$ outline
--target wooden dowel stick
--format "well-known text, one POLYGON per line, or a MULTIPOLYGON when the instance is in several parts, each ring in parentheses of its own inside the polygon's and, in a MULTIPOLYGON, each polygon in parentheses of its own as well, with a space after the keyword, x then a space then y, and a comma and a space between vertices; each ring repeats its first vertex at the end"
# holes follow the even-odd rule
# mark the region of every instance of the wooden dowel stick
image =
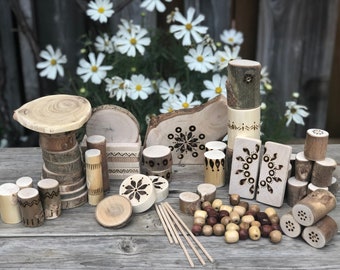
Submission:
POLYGON ((205 262, 204 260, 199 253, 196 248, 193 244, 189 237, 187 235, 181 224, 178 221, 171 211, 168 207, 169 206, 165 205, 161 204, 168 213, 170 217, 175 224, 178 228, 182 234, 184 238, 185 238, 189 245, 192 249, 203 266, 204 264, 205 266, 205 262))
POLYGON ((160 209, 165 210, 162 212, 164 212, 168 219, 169 224, 174 228, 174 234, 176 237, 178 241, 178 242, 182 249, 184 253, 188 260, 191 267, 194 267, 194 264, 188 252, 179 235, 167 212, 166 211, 162 206, 163 205, 160 205, 160 209))
POLYGON ((196 236, 195 236, 184 222, 178 215, 171 206, 168 202, 165 202, 165 203, 173 214, 174 214, 177 219, 186 230, 195 242, 201 249, 208 259, 212 262, 214 262, 214 260, 209 254, 203 246, 199 241, 196 236))
POLYGON ((167 225, 172 236, 174 240, 175 244, 179 244, 179 242, 176 234, 175 233, 175 229, 173 225, 170 221, 168 216, 165 212, 163 208, 159 204, 159 209, 163 217, 165 222, 167 225))
POLYGON ((171 244, 175 243, 174 242, 172 237, 166 224, 162 215, 161 214, 159 208, 158 210, 158 205, 155 204, 155 208, 159 218, 162 224, 164 230, 170 243, 171 244))

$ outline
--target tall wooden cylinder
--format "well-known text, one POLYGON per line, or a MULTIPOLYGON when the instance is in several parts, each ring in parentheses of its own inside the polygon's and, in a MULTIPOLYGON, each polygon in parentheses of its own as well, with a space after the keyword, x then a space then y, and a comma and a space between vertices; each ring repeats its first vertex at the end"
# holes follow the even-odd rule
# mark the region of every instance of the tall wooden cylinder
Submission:
POLYGON ((90 149, 85 151, 86 174, 86 179, 88 191, 88 201, 90 205, 96 205, 104 198, 103 185, 102 173, 101 160, 101 154, 100 150, 96 149, 90 149))
POLYGON ((326 156, 328 141, 329 133, 326 131, 319 129, 308 129, 306 133, 305 143, 304 148, 304 154, 307 159, 313 161, 324 160, 326 156))
POLYGON ((43 179, 38 182, 37 184, 42 204, 44 211, 45 219, 53 219, 59 217, 61 214, 61 200, 59 188, 59 184, 57 180, 46 178, 48 179, 43 179))
POLYGON ((313 167, 313 161, 309 160, 305 157, 303 150, 302 152, 297 153, 295 157, 295 176, 297 180, 304 181, 310 181, 311 176, 313 167))
POLYGON ((0 214, 1 218, 4 223, 13 224, 15 224, 21 222, 21 216, 19 206, 17 199, 17 193, 18 193, 20 189, 19 188, 16 184, 10 183, 5 183, 0 186, 0 214))
POLYGON ((287 204, 292 207, 299 201, 304 198, 307 194, 307 190, 308 182, 304 181, 297 180, 295 177, 291 177, 288 179, 286 192, 287 194, 287 204))
POLYGON ((217 187, 221 187, 225 185, 225 155, 222 151, 218 150, 211 150, 204 153, 205 166, 204 175, 204 179, 205 183, 209 183, 214 185, 217 187))
POLYGON ((335 160, 331 158, 325 158, 324 160, 318 161, 315 162, 313 168, 311 178, 311 183, 319 187, 329 187, 332 183, 333 172, 335 171, 337 164, 335 160))

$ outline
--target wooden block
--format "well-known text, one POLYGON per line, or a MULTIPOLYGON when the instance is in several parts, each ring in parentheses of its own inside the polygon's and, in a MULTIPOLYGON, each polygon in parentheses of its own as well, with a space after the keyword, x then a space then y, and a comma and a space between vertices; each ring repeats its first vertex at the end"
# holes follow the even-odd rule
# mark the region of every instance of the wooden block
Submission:
POLYGON ((253 199, 255 198, 256 192, 258 174, 260 161, 260 155, 261 141, 257 139, 241 137, 237 137, 235 140, 235 144, 233 154, 231 167, 229 187, 229 194, 239 194, 241 198, 253 199))
POLYGON ((304 181, 310 181, 311 176, 314 162, 306 158, 303 151, 300 152, 295 155, 295 176, 297 180, 304 181))
POLYGON ((337 164, 335 160, 331 158, 326 158, 323 160, 319 161, 315 161, 312 172, 311 179, 311 183, 319 187, 326 187, 330 186, 332 182, 333 172, 335 171, 337 164))
POLYGON ((201 205, 201 202, 200 197, 197 193, 189 192, 183 192, 179 194, 179 201, 180 209, 183 213, 191 215, 194 215, 195 211, 200 209, 201 205))
POLYGON ((294 218, 291 212, 289 212, 281 216, 280 221, 280 227, 283 233, 288 236, 292 238, 294 238, 298 237, 301 233, 303 228, 294 218))
POLYGON ((328 187, 319 187, 311 183, 309 183, 307 187, 307 194, 311 193, 317 190, 317 189, 321 189, 326 190, 328 191, 328 187))
POLYGON ((141 164, 146 168, 151 169, 149 170, 159 171, 167 169, 172 166, 172 153, 169 147, 168 146, 160 145, 153 145, 143 149, 141 164))
POLYGON ((306 133, 306 136, 304 148, 304 153, 305 157, 309 160, 317 161, 318 160, 324 160, 326 156, 328 141, 329 133, 326 131, 319 129, 308 129, 306 133))
POLYGON ((260 174, 258 182, 256 200, 263 203, 277 207, 281 207, 283 203, 285 193, 286 185, 288 178, 288 171, 292 149, 292 147, 287 145, 282 144, 269 141, 265 143, 264 148, 264 152, 262 158, 260 170, 260 174))
POLYGON ((200 196, 200 198, 201 202, 208 201, 211 203, 213 202, 213 201, 216 197, 216 189, 217 189, 215 185, 208 183, 202 183, 197 186, 197 192, 200 196))
POLYGON ((287 186, 287 204, 292 207, 299 201, 304 197, 307 195, 307 189, 308 183, 309 182, 297 180, 294 176, 288 179, 287 186))
POLYGON ((204 179, 205 183, 208 183, 213 184, 217 187, 221 187, 225 185, 225 155, 222 151, 218 150, 211 150, 204 153, 205 161, 204 179))
POLYGON ((0 214, 1 220, 5 223, 11 224, 15 224, 21 222, 21 215, 19 206, 17 198, 17 195, 20 189, 16 184, 10 183, 5 183, 1 185, 0 186, 0 214))

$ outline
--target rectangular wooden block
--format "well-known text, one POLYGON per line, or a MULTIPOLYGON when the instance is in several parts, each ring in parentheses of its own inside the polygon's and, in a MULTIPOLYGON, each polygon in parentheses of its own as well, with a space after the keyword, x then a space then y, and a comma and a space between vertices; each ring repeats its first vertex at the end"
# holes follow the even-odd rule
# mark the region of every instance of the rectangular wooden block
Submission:
POLYGON ((291 146, 273 142, 266 142, 264 146, 264 150, 261 162, 259 179, 258 180, 256 200, 259 202, 270 205, 276 207, 281 207, 283 203, 288 176, 289 167, 292 150, 291 146))
POLYGON ((243 198, 250 199, 254 199, 256 194, 257 179, 258 175, 260 159, 261 140, 256 139, 252 138, 240 137, 239 136, 235 138, 230 176, 229 189, 229 194, 239 194, 243 198))

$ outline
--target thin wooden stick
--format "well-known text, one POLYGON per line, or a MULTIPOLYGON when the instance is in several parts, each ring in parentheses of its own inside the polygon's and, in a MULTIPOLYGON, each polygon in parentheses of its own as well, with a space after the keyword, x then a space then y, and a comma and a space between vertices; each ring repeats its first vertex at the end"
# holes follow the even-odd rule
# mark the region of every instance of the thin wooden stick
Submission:
POLYGON ((168 216, 165 212, 161 205, 158 205, 160 212, 162 215, 167 226, 168 227, 171 234, 175 243, 175 244, 179 244, 178 238, 177 237, 175 233, 175 229, 173 225, 170 221, 168 216))
POLYGON ((164 230, 171 245, 172 244, 174 243, 173 237, 172 237, 166 224, 162 215, 161 214, 159 208, 158 210, 158 205, 155 204, 155 208, 159 218, 162 224, 164 230))
POLYGON ((171 211, 168 207, 167 205, 163 205, 163 202, 162 205, 166 211, 167 211, 170 216, 170 217, 175 224, 178 228, 182 234, 184 238, 185 238, 189 245, 192 249, 203 266, 204 264, 205 266, 205 262, 204 260, 195 247, 190 239, 187 235, 181 224, 178 221, 171 211))
POLYGON ((214 260, 205 249, 202 244, 201 244, 197 238, 191 231, 183 221, 174 210, 168 202, 165 202, 165 203, 168 207, 170 210, 181 224, 186 230, 195 242, 201 249, 208 259, 212 262, 214 262, 214 260))
MULTIPOLYGON (((177 239, 178 239, 179 244, 181 247, 191 267, 194 267, 194 264, 188 252, 179 235, 176 229, 174 229, 174 234, 175 234, 177 239)), ((173 226, 174 228, 174 225, 171 220, 164 208, 164 213, 167 215, 169 224, 173 226)), ((163 209, 162 205, 160 205, 159 209, 163 209)))

